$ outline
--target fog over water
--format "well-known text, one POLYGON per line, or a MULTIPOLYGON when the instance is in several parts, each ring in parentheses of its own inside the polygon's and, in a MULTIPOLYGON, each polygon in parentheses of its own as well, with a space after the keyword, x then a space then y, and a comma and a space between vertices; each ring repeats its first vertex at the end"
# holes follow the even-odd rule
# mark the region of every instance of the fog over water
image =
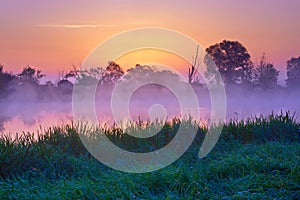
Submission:
MULTIPOLYGON (((187 115, 198 116, 200 121, 206 124, 210 121, 214 99, 210 99, 215 91, 221 91, 214 89, 209 90, 210 86, 206 86, 201 78, 190 85, 183 76, 171 71, 153 67, 137 65, 124 73, 118 64, 111 61, 106 69, 94 68, 89 71, 80 71, 72 74, 76 76, 75 85, 65 77, 57 85, 49 84, 39 84, 34 75, 35 71, 28 67, 23 76, 18 78, 6 73, 6 77, 10 77, 11 83, 7 83, 6 92, 0 94, 0 130, 3 134, 41 131, 49 127, 69 123, 78 119, 73 117, 78 110, 89 113, 95 113, 100 124, 108 123, 110 126, 116 122, 132 120, 154 120, 158 118, 162 120, 170 120, 175 117, 183 118, 187 115)), ((221 95, 214 97, 227 108, 225 121, 232 119, 242 120, 252 116, 267 115, 273 112, 277 113, 289 111, 292 116, 295 112, 296 119, 300 122, 300 91, 297 87, 291 88, 279 86, 265 90, 259 87, 249 86, 247 87, 236 84, 232 86, 226 86, 224 100, 221 95)))
MULTIPOLYGON (((24 90, 14 94, 0 101, 0 127, 2 133, 28 132, 35 132, 40 129, 71 122, 73 120, 72 105, 72 93, 65 94, 64 98, 56 99, 40 99, 39 95, 30 94, 30 90, 24 90)), ((297 121, 300 121, 300 92, 283 88, 275 89, 266 91, 262 90, 247 90, 240 88, 234 89, 226 89, 227 112, 226 116, 226 120, 233 119, 243 119, 255 115, 266 115, 272 112, 277 113, 288 111, 292 114, 296 113, 297 121)), ((146 120, 150 120, 149 110, 154 116, 163 116, 169 119, 176 116, 180 116, 181 110, 179 101, 173 93, 167 88, 153 84, 149 84, 138 89, 132 93, 128 106, 129 111, 133 120, 141 119, 146 120)), ((112 89, 100 88, 95 96, 95 106, 97 115, 100 123, 107 122, 111 123, 113 120, 111 105, 111 99, 112 89)), ((204 87, 194 87, 199 102, 199 106, 191 109, 198 109, 202 120, 207 121, 210 117, 210 98, 208 90, 204 87)))

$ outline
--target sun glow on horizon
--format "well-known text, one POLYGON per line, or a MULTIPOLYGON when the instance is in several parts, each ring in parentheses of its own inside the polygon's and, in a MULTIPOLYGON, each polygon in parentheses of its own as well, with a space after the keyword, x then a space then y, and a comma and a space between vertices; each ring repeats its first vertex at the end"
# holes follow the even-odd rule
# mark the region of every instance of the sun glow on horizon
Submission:
POLYGON ((136 50, 125 54, 116 59, 115 62, 117 63, 125 70, 129 69, 133 67, 137 64, 143 65, 147 65, 153 63, 155 66, 155 63, 164 65, 169 67, 177 71, 182 73, 186 73, 187 70, 190 65, 190 63, 179 56, 167 51, 158 49, 143 49, 139 50, 136 50))
MULTIPOLYGON (((287 60, 298 55, 300 50, 300 29, 295 24, 300 15, 297 9, 300 5, 300 1, 294 0, 287 2, 278 0, 274 1, 269 0, 258 3, 254 1, 240 2, 232 0, 226 1, 187 1, 168 0, 161 2, 151 1, 147 2, 134 0, 130 1, 112 2, 99 1, 89 4, 78 1, 67 2, 37 1, 26 2, 16 1, 6 1, 1 4, 2 8, 0 23, 2 27, 0 35, 0 64, 4 65, 5 70, 17 73, 28 65, 41 70, 51 77, 61 71, 72 69, 73 65, 79 66, 94 47, 112 36, 124 31, 145 27, 160 27, 175 30, 194 38, 199 44, 206 48, 225 39, 239 41, 246 47, 250 54, 253 62, 258 61, 263 52, 280 72, 283 80, 284 79, 287 60)), ((135 61, 125 61, 121 59, 125 68, 129 65, 133 66, 137 63, 144 64, 151 57, 149 52, 145 52, 145 58, 139 58, 135 61)), ((174 61, 169 61, 158 59, 177 69, 181 68, 185 70, 186 66, 181 66, 174 61)), ((103 60, 105 66, 108 60, 103 60)))

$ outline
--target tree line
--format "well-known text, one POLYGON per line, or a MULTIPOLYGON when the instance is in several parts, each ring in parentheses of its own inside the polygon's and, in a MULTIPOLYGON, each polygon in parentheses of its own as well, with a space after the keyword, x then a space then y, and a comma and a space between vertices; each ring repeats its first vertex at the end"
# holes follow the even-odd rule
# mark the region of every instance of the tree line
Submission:
MULTIPOLYGON (((214 61, 226 85, 234 85, 259 87, 265 90, 274 88, 278 87, 278 81, 279 71, 275 68, 273 64, 267 60, 265 54, 263 54, 259 62, 260 63, 255 64, 251 61, 251 57, 247 50, 240 42, 236 41, 231 41, 225 40, 221 42, 211 46, 206 49, 206 51, 208 54, 214 61)), ((300 56, 297 58, 292 58, 288 60, 286 66, 287 72, 286 87, 295 87, 299 86, 300 82, 300 56)), ((207 77, 211 76, 208 70, 207 72, 207 77)))
MULTIPOLYGON (((213 60, 219 72, 226 87, 237 86, 247 88, 260 88, 264 90, 279 88, 278 81, 279 72, 272 63, 268 61, 264 53, 259 62, 255 64, 252 62, 251 57, 246 48, 240 42, 236 41, 223 40, 222 42, 209 46, 206 50, 207 56, 213 60)), ((100 85, 113 86, 124 74, 124 70, 116 63, 111 60, 105 68, 100 67, 92 68, 88 70, 74 69, 69 71, 64 75, 60 79, 56 84, 49 81, 44 84, 39 83, 42 77, 46 76, 39 70, 28 66, 23 69, 21 73, 15 74, 5 71, 3 66, 0 64, 0 97, 2 97, 19 90, 24 90, 32 87, 46 89, 50 88, 59 92, 63 93, 72 91, 73 84, 69 78, 76 78, 76 82, 82 82, 97 81, 100 85)), ((300 84, 300 56, 298 57, 293 57, 287 61, 286 66, 287 76, 286 83, 286 87, 296 89, 300 84)), ((138 79, 139 75, 143 76, 149 73, 158 77, 163 74, 169 78, 179 80, 177 76, 170 72, 155 70, 148 66, 142 66, 137 64, 134 68, 128 70, 126 77, 129 78, 138 79)), ((188 70, 188 82, 194 85, 201 85, 199 77, 197 75, 197 69, 199 62, 197 62, 198 52, 198 47, 195 58, 188 70)), ((214 81, 216 77, 212 70, 207 68, 205 75, 209 80, 214 81)), ((204 60, 208 63, 208 57, 204 60)))

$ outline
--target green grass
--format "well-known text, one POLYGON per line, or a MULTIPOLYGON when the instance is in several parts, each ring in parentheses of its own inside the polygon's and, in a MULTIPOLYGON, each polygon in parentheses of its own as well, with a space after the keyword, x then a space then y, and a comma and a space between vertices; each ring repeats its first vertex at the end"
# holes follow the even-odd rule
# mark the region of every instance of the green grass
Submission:
MULTIPOLYGON (((47 130, 35 140, 32 134, 23 134, 15 139, 4 137, 0 139, 0 199, 7 199, 157 199, 300 199, 300 146, 299 125, 293 116, 288 113, 282 113, 278 115, 272 114, 265 117, 255 117, 242 121, 231 121, 224 126, 223 132, 215 148, 203 160, 197 157, 199 149, 208 128, 202 126, 198 128, 197 138, 187 152, 177 161, 163 169, 149 173, 139 174, 125 173, 110 169, 96 160, 86 151, 77 134, 78 124, 71 124, 60 127, 53 127, 47 130)), ((124 147, 138 152, 150 150, 153 145, 157 148, 164 146, 176 133, 179 124, 193 122, 175 119, 165 125, 163 130, 155 137, 145 140, 132 141, 126 132, 133 131, 142 131, 146 128, 145 124, 138 122, 125 130, 117 128, 99 127, 98 130, 108 135, 114 143, 121 146, 127 143, 124 147)), ((156 124, 148 124, 148 128, 154 126, 156 124)))

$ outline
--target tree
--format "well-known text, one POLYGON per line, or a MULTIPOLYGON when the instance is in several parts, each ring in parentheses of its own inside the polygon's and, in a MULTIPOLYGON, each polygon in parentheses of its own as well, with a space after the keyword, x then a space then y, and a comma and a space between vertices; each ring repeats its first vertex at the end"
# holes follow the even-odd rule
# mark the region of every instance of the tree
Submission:
POLYGON ((299 87, 300 83, 300 55, 298 58, 294 58, 294 57, 287 61, 287 78, 286 83, 288 87, 299 87))
POLYGON ((62 76, 63 80, 67 80, 69 78, 75 78, 76 80, 76 84, 87 85, 94 84, 98 82, 98 85, 112 85, 116 83, 124 74, 124 72, 122 68, 116 63, 112 61, 110 61, 109 63, 108 61, 108 66, 104 69, 101 67, 97 67, 86 69, 78 69, 74 66, 73 65, 74 69, 68 72, 66 75, 62 76))
POLYGON ((127 74, 123 78, 129 81, 142 81, 146 80, 147 81, 148 79, 152 79, 153 76, 155 72, 155 69, 156 68, 145 65, 136 64, 136 66, 127 70, 127 74))
POLYGON ((37 70, 29 66, 28 66, 23 69, 22 74, 21 72, 18 76, 21 83, 22 84, 27 84, 25 83, 34 84, 39 84, 40 79, 44 77, 45 75, 44 76, 41 72, 41 70, 37 70))
MULTIPOLYGON (((226 85, 239 84, 250 84, 252 80, 253 65, 248 52, 246 48, 242 44, 237 41, 233 41, 223 40, 222 42, 211 46, 206 49, 207 54, 210 56, 215 63, 226 85)), ((215 75, 208 69, 206 74, 208 77, 215 75)), ((206 56, 205 62, 209 62, 206 56)))
POLYGON ((166 82, 175 83, 175 84, 180 82, 180 77, 176 74, 171 71, 167 70, 160 70, 153 66, 151 66, 136 64, 136 66, 132 68, 131 68, 127 71, 128 73, 123 77, 128 81, 145 82, 149 81, 150 82, 161 82, 162 80, 166 82))
POLYGON ((188 68, 188 81, 191 85, 195 80, 195 76, 199 66, 198 54, 199 46, 198 44, 196 51, 196 54, 194 59, 193 60, 192 66, 188 68))
POLYGON ((109 64, 108 65, 103 73, 101 80, 101 84, 108 85, 112 85, 118 82, 118 81, 124 74, 124 72, 122 68, 116 63, 112 61, 111 61, 107 63, 109 64))
POLYGON ((57 87, 63 89, 61 90, 72 91, 73 87, 73 83, 66 79, 62 79, 64 80, 60 80, 57 84, 57 87))
POLYGON ((77 84, 86 85, 92 85, 101 80, 103 76, 104 71, 103 68, 99 67, 86 69, 78 69, 74 66, 73 65, 74 69, 70 71, 64 76, 63 75, 63 80, 67 79, 72 78, 76 79, 75 83, 77 84))
POLYGON ((274 64, 268 63, 268 62, 264 53, 263 56, 261 58, 259 63, 255 69, 254 72, 255 85, 259 86, 260 87, 265 90, 275 88, 277 85, 278 80, 279 72, 273 65, 274 64))
POLYGON ((16 80, 16 76, 10 73, 5 72, 3 66, 4 65, 0 65, 0 96, 3 95, 5 95, 9 93, 12 88, 16 85, 15 80, 16 80))

